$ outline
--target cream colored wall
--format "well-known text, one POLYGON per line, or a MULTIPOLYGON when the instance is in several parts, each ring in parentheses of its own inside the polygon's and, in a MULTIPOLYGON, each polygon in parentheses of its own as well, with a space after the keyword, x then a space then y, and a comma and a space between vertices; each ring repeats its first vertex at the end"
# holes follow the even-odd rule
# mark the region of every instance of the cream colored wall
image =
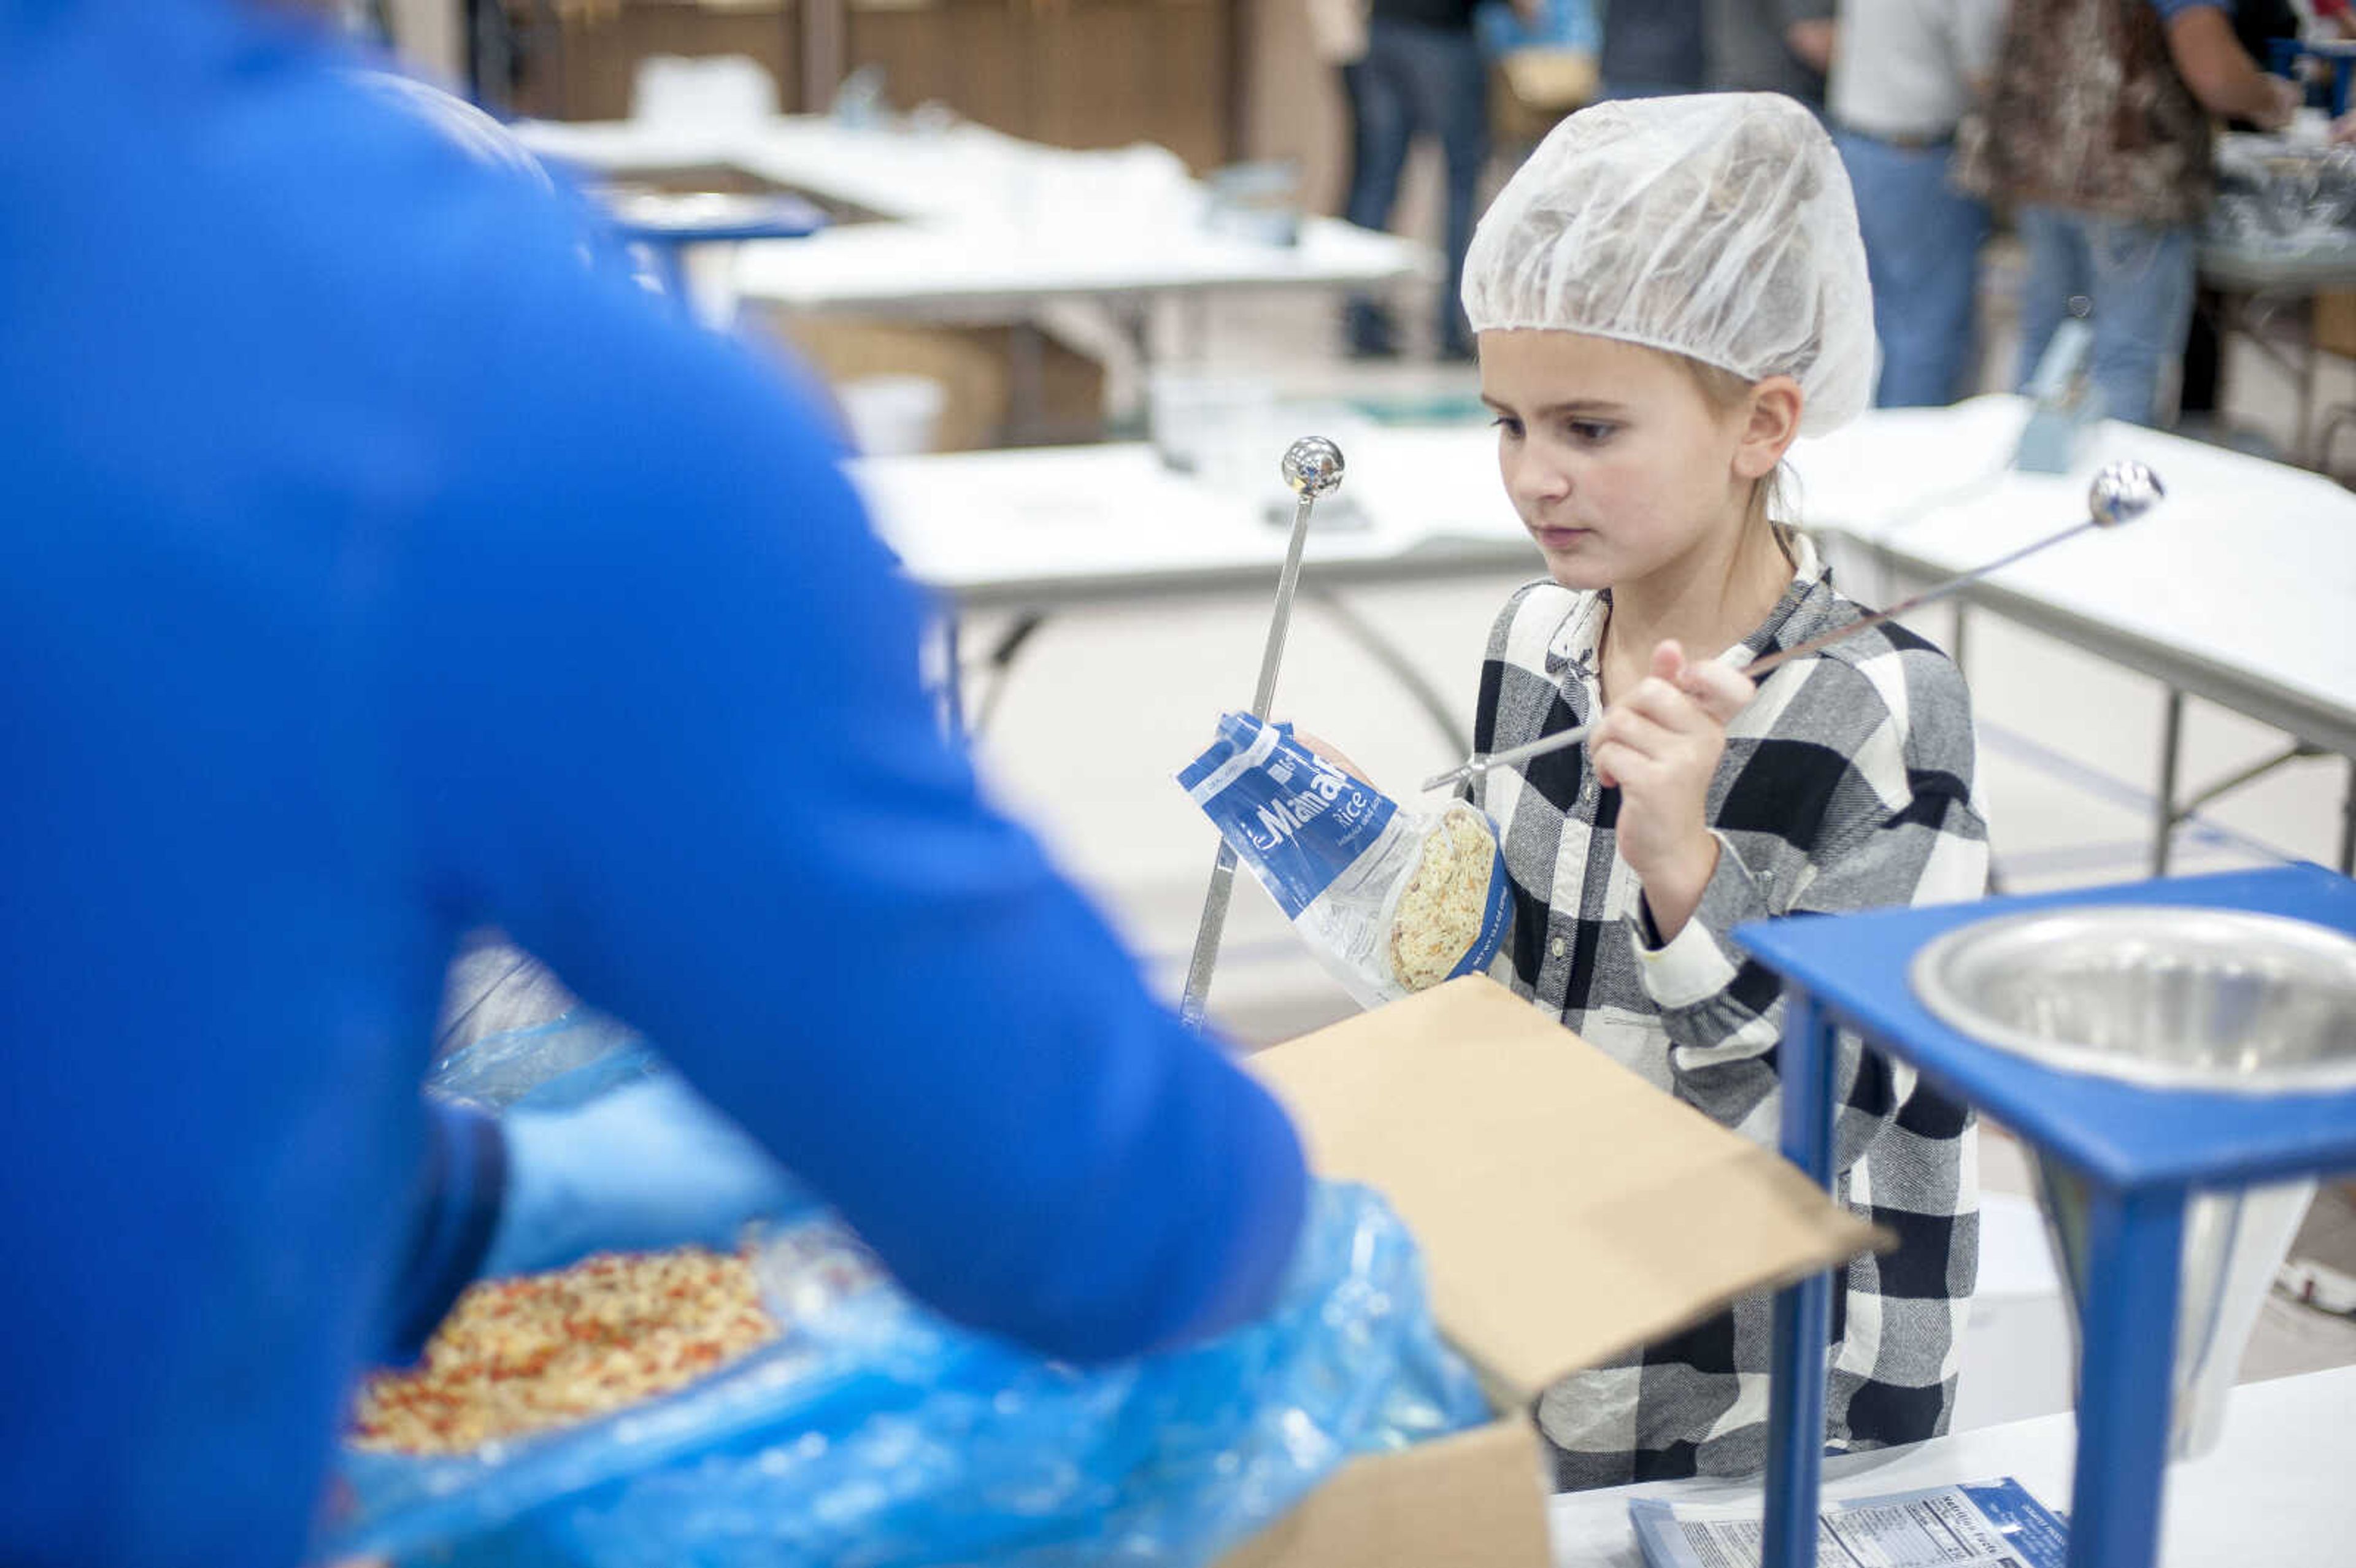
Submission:
POLYGON ((398 51, 403 58, 444 83, 458 83, 464 72, 463 16, 460 0, 389 0, 387 14, 398 51))

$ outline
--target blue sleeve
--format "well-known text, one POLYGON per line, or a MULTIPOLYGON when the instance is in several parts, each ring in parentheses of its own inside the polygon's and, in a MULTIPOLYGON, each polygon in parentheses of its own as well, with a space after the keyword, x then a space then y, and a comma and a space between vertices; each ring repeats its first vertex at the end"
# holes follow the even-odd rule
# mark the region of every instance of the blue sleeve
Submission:
POLYGON ((385 1316, 378 1360, 405 1362, 416 1358, 461 1291, 477 1275, 490 1246, 506 1186, 506 1149, 498 1124, 487 1116, 429 1098, 425 1103, 427 1151, 417 1182, 418 1197, 411 1244, 385 1316))
POLYGON ((908 1286, 956 1317, 1073 1359, 1121 1355, 1229 1326, 1270 1301, 1300 1228, 1305 1176, 1293 1130, 1274 1100, 1149 996, 1129 955, 1027 833, 984 800, 966 755, 942 741, 916 672, 922 604, 873 535, 815 410, 738 346, 680 328, 588 279, 511 275, 471 305, 466 370, 438 393, 481 437, 452 436, 467 462, 439 479, 451 501, 406 551, 402 636, 413 794, 435 897, 504 926, 584 997, 649 1032, 702 1091, 839 1207, 908 1286))

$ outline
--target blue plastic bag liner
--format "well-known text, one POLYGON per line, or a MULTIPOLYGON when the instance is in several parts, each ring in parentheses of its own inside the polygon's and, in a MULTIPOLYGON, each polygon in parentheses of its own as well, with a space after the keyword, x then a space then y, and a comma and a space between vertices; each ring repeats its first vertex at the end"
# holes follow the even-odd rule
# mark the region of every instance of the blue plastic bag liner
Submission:
POLYGON ((548 1022, 490 1035, 450 1053, 433 1067, 424 1084, 431 1093, 496 1113, 519 1104, 533 1110, 563 1110, 661 1070, 660 1058, 642 1038, 626 1025, 586 1008, 577 1008, 548 1022))
POLYGON ((1510 899, 1495 825, 1469 803, 1452 802, 1434 812, 1412 811, 1300 745, 1287 725, 1269 725, 1239 712, 1221 715, 1218 739, 1176 777, 1294 925, 1322 964, 1365 1006, 1373 1007, 1489 966, 1505 935, 1510 899))
POLYGON ((1598 6, 1592 0, 1540 0, 1533 16, 1526 17, 1508 0, 1487 0, 1475 9, 1475 34, 1483 53, 1493 59, 1524 48, 1561 49, 1594 54, 1600 52, 1602 37, 1598 6))
POLYGON ((1370 1189, 1330 1182, 1316 1189, 1305 1240, 1277 1307, 1262 1320, 1196 1347, 1086 1371, 1050 1361, 936 1317, 897 1289, 833 1217, 815 1208, 774 1228, 760 1244, 755 1264, 784 1334, 778 1341, 691 1387, 593 1423, 457 1457, 417 1457, 347 1450, 339 1465, 348 1505, 322 1552, 468 1568, 894 1568, 984 1563, 1026 1568, 1206 1563, 1276 1520, 1353 1455, 1401 1448, 1491 1418, 1472 1373, 1436 1336, 1417 1247, 1399 1220, 1370 1189))

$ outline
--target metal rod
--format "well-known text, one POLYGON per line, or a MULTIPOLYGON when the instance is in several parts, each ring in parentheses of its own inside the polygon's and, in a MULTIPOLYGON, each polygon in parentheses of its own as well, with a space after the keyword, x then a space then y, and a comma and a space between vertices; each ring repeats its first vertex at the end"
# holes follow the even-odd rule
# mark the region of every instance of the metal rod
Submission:
MULTIPOLYGON (((1307 438, 1293 443, 1285 454, 1281 471, 1299 497, 1252 705, 1252 717, 1264 720, 1269 714, 1297 589, 1310 517, 1316 500, 1339 485, 1344 467, 1339 449, 1323 438, 1307 438)), ((1223 837, 1216 851, 1181 1002, 1181 1020, 1194 1027, 1202 1023, 1237 863, 1235 849, 1223 837)))
POLYGON ((2187 822, 2202 807, 2287 764, 2326 754, 2321 748, 2305 741, 2294 741, 2288 747, 2273 756, 2253 763, 2227 777, 2207 785, 2177 805, 2171 815, 2176 823, 2187 822))
MULTIPOLYGON (((1810 654, 1933 602, 2029 553, 2095 526, 2090 520, 1974 571, 1950 579, 1898 604, 1759 659, 1745 667, 1744 673, 1754 681, 1785 662, 1810 654)), ((1499 766, 1509 765, 1581 742, 1598 727, 1592 721, 1477 759, 1426 781, 1423 787, 1427 792, 1467 781, 1499 766)))
POLYGON ((2180 755, 2180 740, 2185 697, 2180 688, 2169 688, 2164 710, 2154 840, 2152 853, 2151 874, 2154 878, 2166 877, 2171 856, 2172 839, 2177 823, 2176 801, 2180 755))
MULTIPOLYGON (((2097 476, 2089 497, 2089 517, 1982 565, 1945 580, 1894 605, 1751 663, 1743 672, 1755 680, 1784 662, 1816 651, 1954 593, 1970 583, 2091 528, 2110 528, 2140 515, 2160 497, 2158 478, 2138 464, 2114 464, 2097 476)), ((1421 787, 1428 792, 1466 783, 1498 766, 1511 765, 1583 741, 1595 728, 1590 722, 1483 757, 1473 756, 1459 766, 1426 780, 1421 787)))
POLYGON ((2337 864, 2338 870, 2343 877, 2356 873, 2356 758, 2350 758, 2348 765, 2348 781, 2342 802, 2342 819, 2337 864))

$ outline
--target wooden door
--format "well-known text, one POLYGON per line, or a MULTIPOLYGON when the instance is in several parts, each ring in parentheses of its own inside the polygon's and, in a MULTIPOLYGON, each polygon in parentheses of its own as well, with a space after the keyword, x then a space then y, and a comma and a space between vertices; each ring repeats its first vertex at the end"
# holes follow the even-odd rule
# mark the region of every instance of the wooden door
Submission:
POLYGON ((1040 141, 1073 147, 1108 147, 1149 141, 1176 151, 1198 173, 1229 160, 1228 114, 1234 85, 1229 8, 1225 0, 1030 0, 1035 82, 1034 133, 1040 141))
POLYGON ((884 96, 892 108, 904 112, 926 102, 940 102, 966 118, 1014 135, 1033 135, 1033 63, 1023 0, 849 0, 845 23, 845 71, 875 65, 884 72, 884 96))
POLYGON ((797 0, 747 0, 721 8, 689 0, 621 0, 603 5, 560 5, 525 31, 514 101, 517 112, 528 116, 572 120, 617 120, 629 114, 633 84, 639 63, 652 55, 708 56, 744 54, 761 64, 777 83, 780 105, 788 112, 798 107, 802 21, 797 0))

